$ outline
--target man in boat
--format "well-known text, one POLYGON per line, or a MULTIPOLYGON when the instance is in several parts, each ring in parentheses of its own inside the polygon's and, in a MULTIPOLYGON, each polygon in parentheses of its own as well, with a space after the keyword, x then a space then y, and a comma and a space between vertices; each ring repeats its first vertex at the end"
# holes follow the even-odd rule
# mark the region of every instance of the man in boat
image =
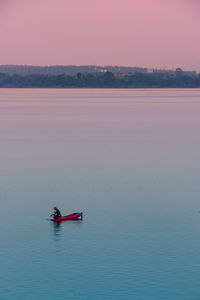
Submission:
POLYGON ((56 207, 54 207, 54 214, 53 214, 55 219, 61 217, 62 217, 62 216, 59 209, 56 207))

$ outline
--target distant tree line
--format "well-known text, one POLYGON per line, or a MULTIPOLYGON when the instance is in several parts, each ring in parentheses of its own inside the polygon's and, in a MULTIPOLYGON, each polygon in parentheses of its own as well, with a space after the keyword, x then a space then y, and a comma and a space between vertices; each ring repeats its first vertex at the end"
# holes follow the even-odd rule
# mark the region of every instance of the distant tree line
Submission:
POLYGON ((82 66, 74 65, 57 65, 43 66, 21 65, 0 65, 0 73, 16 74, 25 75, 39 74, 48 75, 58 75, 62 74, 75 76, 78 72, 85 73, 95 73, 108 71, 114 73, 114 74, 119 73, 124 73, 128 74, 138 72, 142 73, 147 72, 147 68, 132 67, 122 66, 113 66, 107 65, 109 66, 87 65, 80 65, 82 66))
POLYGON ((139 72, 132 75, 117 76, 111 72, 99 73, 94 73, 86 74, 78 72, 75 76, 68 75, 64 74, 56 75, 32 74, 28 75, 14 74, 0 73, 0 87, 3 88, 200 88, 200 74, 194 76, 190 76, 186 74, 182 73, 176 73, 172 75, 169 73, 141 73, 139 72))

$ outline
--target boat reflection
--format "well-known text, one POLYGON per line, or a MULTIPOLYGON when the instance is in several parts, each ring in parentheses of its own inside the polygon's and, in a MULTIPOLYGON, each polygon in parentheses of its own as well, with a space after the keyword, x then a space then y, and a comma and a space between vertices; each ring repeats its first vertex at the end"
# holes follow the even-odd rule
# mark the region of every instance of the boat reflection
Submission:
POLYGON ((60 239, 61 227, 61 225, 62 227, 61 222, 52 222, 53 227, 54 231, 54 234, 55 240, 59 240, 60 239))
POLYGON ((54 237, 56 241, 60 240, 61 236, 61 235, 63 232, 62 228, 63 229, 66 228, 70 229, 69 228, 71 229, 69 230, 77 228, 77 225, 79 225, 83 223, 83 221, 81 220, 72 220, 74 221, 60 222, 51 222, 51 223, 53 227, 54 237))

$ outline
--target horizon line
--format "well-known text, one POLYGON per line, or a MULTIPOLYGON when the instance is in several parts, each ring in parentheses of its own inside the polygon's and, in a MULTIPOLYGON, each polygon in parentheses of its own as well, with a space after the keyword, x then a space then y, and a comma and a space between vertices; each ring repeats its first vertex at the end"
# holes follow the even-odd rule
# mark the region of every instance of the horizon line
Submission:
POLYGON ((143 69, 152 70, 161 70, 172 71, 177 69, 178 68, 184 69, 188 71, 198 71, 198 68, 193 69, 191 68, 182 67, 178 66, 173 68, 157 67, 148 67, 132 65, 122 65, 108 64, 104 65, 98 64, 83 64, 79 65, 73 64, 47 64, 43 65, 37 64, 38 65, 32 64, 0 64, 0 68, 2 66, 15 66, 34 67, 74 67, 98 67, 102 68, 111 67, 115 67, 122 68, 120 67, 133 68, 143 69))

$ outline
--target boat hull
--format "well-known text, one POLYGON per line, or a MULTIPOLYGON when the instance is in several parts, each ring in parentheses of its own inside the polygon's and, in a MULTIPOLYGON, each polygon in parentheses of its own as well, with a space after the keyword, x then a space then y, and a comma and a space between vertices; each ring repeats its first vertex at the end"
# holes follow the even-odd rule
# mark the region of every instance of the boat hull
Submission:
POLYGON ((57 218, 56 218, 50 219, 55 222, 59 222, 73 220, 82 220, 83 216, 83 214, 81 213, 74 213, 66 216, 64 216, 57 218))

